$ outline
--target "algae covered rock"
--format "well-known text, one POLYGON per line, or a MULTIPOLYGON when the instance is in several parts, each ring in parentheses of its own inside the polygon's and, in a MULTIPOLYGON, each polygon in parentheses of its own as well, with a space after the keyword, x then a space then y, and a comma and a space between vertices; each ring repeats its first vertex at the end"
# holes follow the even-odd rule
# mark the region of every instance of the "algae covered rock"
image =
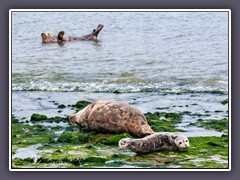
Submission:
POLYGON ((67 107, 63 104, 59 105, 58 104, 58 108, 63 109, 67 107))
POLYGON ((146 113, 145 116, 148 121, 148 123, 155 132, 161 132, 159 131, 170 132, 174 132, 179 131, 177 132, 181 132, 184 130, 178 129, 174 126, 182 121, 182 114, 180 113, 173 113, 161 112, 156 112, 154 113, 146 113))
POLYGON ((72 106, 77 108, 79 109, 82 109, 88 105, 92 103, 91 102, 84 100, 80 100, 82 101, 78 101, 75 105, 72 106))
POLYGON ((191 123, 188 125, 192 126, 196 126, 206 128, 204 129, 215 130, 221 132, 227 133, 228 131, 228 119, 224 118, 225 119, 215 120, 210 120, 212 119, 208 120, 198 119, 196 123, 191 123))
POLYGON ((14 117, 12 117, 12 124, 16 124, 19 123, 19 120, 14 117))
POLYGON ((106 159, 105 158, 97 157, 91 156, 93 157, 88 157, 83 160, 82 162, 85 163, 92 163, 101 164, 106 162, 106 159))
POLYGON ((63 132, 57 140, 57 142, 62 143, 69 143, 76 144, 80 143, 87 142, 88 138, 88 134, 84 133, 80 133, 68 132, 64 132, 64 134, 63 132))
POLYGON ((52 143, 56 142, 54 140, 55 134, 46 127, 45 127, 41 125, 33 125, 33 126, 21 124, 13 124, 12 127, 12 144, 16 145, 16 144, 24 146, 41 143, 52 143))
POLYGON ((221 104, 225 105, 228 104, 228 99, 221 101, 221 104))
POLYGON ((111 145, 117 145, 120 139, 125 138, 132 138, 132 136, 127 133, 123 133, 121 134, 117 134, 107 138, 104 143, 104 144, 111 145))
POLYGON ((48 119, 46 115, 38 114, 34 113, 33 115, 32 113, 30 120, 33 121, 38 121, 47 120, 48 119))

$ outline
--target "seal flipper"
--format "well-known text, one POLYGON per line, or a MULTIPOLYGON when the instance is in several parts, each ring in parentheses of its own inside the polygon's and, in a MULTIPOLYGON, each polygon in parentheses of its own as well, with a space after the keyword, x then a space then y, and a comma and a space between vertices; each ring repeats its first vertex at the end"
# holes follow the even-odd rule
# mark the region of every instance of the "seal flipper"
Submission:
POLYGON ((94 29, 91 35, 97 37, 99 33, 102 29, 104 26, 103 24, 99 24, 96 29, 94 29))

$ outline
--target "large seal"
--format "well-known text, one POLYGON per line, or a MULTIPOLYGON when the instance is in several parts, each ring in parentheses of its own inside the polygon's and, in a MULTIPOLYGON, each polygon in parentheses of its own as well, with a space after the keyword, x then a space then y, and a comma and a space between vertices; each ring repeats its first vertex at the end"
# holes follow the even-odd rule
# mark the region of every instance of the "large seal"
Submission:
POLYGON ((124 138, 119 141, 119 149, 123 150, 125 149, 129 149, 139 154, 144 153, 148 153, 158 151, 176 151, 183 148, 188 148, 189 146, 189 141, 187 137, 182 135, 179 135, 175 133, 163 132, 158 132, 140 139, 136 139, 124 138))
POLYGON ((103 24, 99 24, 97 28, 93 30, 94 31, 90 34, 84 36, 76 37, 68 37, 64 36, 65 32, 64 31, 60 31, 58 34, 58 41, 66 41, 81 40, 97 40, 97 37, 99 33, 102 29, 104 26, 103 24))
POLYGON ((69 115, 69 121, 73 123, 77 123, 83 130, 87 131, 91 131, 107 133, 122 133, 126 132, 134 136, 141 137, 154 133, 154 132, 148 124, 146 119, 144 115, 136 108, 126 103, 119 102, 115 101, 103 100, 98 100, 93 103, 75 114, 69 115))

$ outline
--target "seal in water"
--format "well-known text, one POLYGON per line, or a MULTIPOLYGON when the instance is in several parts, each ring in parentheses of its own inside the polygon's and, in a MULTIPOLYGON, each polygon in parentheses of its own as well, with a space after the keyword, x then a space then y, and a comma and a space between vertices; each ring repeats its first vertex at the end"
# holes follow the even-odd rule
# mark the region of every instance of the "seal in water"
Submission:
POLYGON ((154 133, 154 132, 149 125, 144 115, 136 108, 126 103, 119 102, 115 101, 103 100, 98 100, 81 110, 77 113, 69 116, 69 121, 73 123, 77 123, 83 130, 88 131, 93 131, 107 133, 122 133, 126 132, 134 136, 141 137, 154 133))
POLYGON ((118 144, 120 149, 122 150, 129 149, 139 154, 144 153, 148 153, 158 151, 166 151, 164 150, 171 151, 176 151, 180 149, 187 148, 189 147, 189 141, 187 137, 182 135, 179 135, 175 133, 163 132, 158 132, 145 137, 141 139, 136 139, 124 138, 120 140, 118 144))
POLYGON ((96 30, 95 28, 92 33, 84 36, 78 37, 66 37, 64 36, 65 32, 64 31, 60 31, 58 34, 58 41, 66 41, 81 40, 97 40, 97 37, 99 33, 104 26, 103 24, 99 24, 96 30))
POLYGON ((66 37, 64 36, 65 32, 64 31, 60 31, 57 36, 50 33, 43 33, 41 34, 42 40, 42 42, 47 43, 56 42, 60 42, 76 40, 97 40, 97 37, 100 32, 104 26, 103 24, 99 24, 96 29, 94 29, 92 33, 84 36, 78 37, 66 37))

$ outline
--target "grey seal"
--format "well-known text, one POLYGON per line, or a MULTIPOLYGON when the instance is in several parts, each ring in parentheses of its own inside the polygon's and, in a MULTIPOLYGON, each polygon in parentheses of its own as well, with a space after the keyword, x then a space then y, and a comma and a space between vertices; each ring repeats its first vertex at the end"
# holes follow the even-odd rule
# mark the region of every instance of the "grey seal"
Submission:
POLYGON ((122 133, 128 133, 134 136, 141 137, 154 133, 154 132, 149 125, 144 115, 136 108, 126 103, 116 101, 104 100, 98 100, 76 113, 69 116, 69 120, 71 123, 75 123, 79 125, 83 130, 87 131, 91 131, 107 133, 115 133, 113 134, 122 133))
POLYGON ((144 153, 148 153, 158 151, 178 151, 179 149, 188 148, 189 146, 189 141, 187 137, 183 135, 180 135, 176 133, 162 132, 158 132, 145 137, 141 139, 137 139, 125 138, 121 139, 118 144, 120 149, 122 150, 129 149, 139 154, 144 153))

